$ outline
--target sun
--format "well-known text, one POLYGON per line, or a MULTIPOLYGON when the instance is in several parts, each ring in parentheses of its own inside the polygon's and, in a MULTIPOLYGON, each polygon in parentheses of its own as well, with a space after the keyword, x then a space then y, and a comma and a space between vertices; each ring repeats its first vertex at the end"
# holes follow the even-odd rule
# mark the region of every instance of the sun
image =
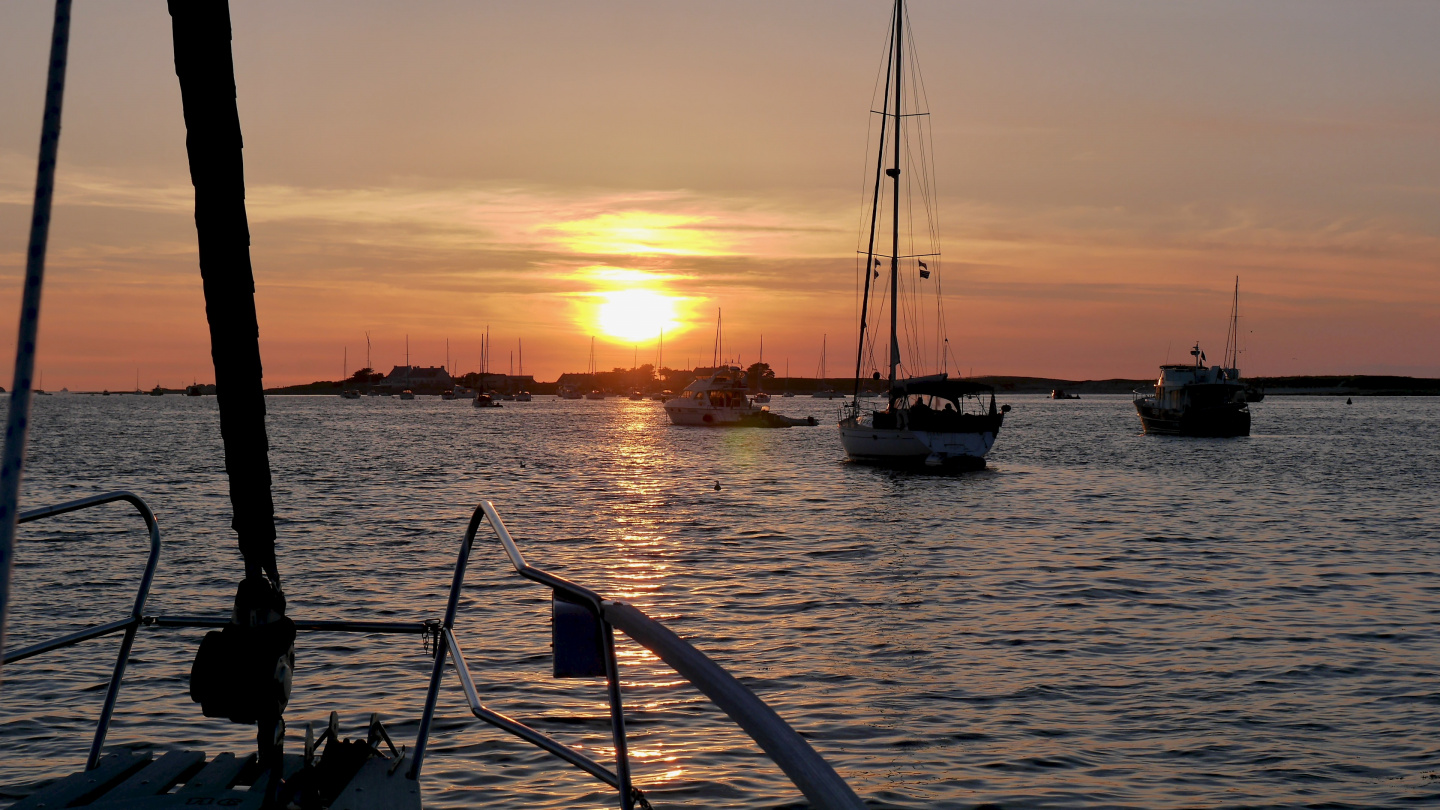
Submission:
POLYGON ((596 313, 596 321, 600 331, 612 338, 634 343, 656 339, 662 330, 672 331, 680 325, 677 309, 678 299, 650 289, 625 289, 594 294, 600 299, 596 313))

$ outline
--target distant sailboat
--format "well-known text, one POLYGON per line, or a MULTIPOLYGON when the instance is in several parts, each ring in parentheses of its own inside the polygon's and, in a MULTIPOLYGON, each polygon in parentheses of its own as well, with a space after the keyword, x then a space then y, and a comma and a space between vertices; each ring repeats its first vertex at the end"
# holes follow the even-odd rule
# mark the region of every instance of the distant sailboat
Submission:
POLYGON ((827 385, 827 347, 828 335, 822 335, 822 347, 817 376, 818 383, 821 388, 811 395, 815 398, 831 399, 843 396, 827 385))

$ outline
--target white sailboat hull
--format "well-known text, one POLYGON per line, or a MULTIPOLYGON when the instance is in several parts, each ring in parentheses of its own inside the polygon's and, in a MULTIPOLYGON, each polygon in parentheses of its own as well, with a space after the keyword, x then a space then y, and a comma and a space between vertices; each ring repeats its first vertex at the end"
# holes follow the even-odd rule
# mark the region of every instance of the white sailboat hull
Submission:
POLYGON ((879 429, 858 424, 851 418, 840 423, 841 442, 848 456, 859 461, 890 464, 922 464, 937 466, 983 467, 985 457, 994 445, 996 434, 992 432, 942 432, 901 429, 879 429))

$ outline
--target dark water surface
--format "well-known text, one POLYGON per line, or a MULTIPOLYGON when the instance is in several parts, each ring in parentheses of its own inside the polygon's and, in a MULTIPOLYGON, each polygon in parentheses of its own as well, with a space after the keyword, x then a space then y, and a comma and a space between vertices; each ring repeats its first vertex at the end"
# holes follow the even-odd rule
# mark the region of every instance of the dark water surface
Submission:
MULTIPOLYGON (((460 401, 296 397, 269 400, 283 573, 294 617, 407 619, 438 618, 464 524, 478 499, 493 499, 532 562, 641 606, 731 669, 806 735, 868 801, 894 807, 1392 807, 1440 804, 1440 586, 1434 554, 1440 519, 1440 400, 1275 398, 1253 406, 1255 436, 1231 441, 1143 437, 1127 397, 1061 402, 1017 396, 987 472, 954 477, 896 474, 845 464, 834 426, 779 431, 670 428, 656 402, 539 400, 481 412, 460 401)), ((37 399, 24 507, 128 487, 153 504, 165 548, 147 613, 226 613, 241 566, 231 534, 214 399, 58 396, 37 399)), ((692 688, 628 641, 621 649, 635 777, 656 807, 781 807, 800 801, 780 772, 692 688)), ((602 759, 611 755, 603 690, 597 682, 549 679, 548 593, 511 575, 489 535, 476 551, 458 628, 486 702, 602 759)), ((139 518, 121 505, 22 527, 9 643, 17 646, 126 613, 146 548, 139 518)), ((6 667, 0 701, 0 784, 10 798, 81 765, 118 640, 112 637, 6 667)), ((452 674, 442 692, 425 785, 427 807, 613 807, 610 790, 470 717, 452 674)), ((290 722, 291 750, 335 708, 348 735, 359 735, 369 712, 381 712, 397 741, 412 744, 430 664, 417 637, 301 636, 290 722)), ((253 733, 202 717, 185 692, 199 632, 149 629, 139 637, 109 744, 246 751, 253 733)), ((832 416, 835 403, 798 398, 773 403, 784 414, 832 416)))

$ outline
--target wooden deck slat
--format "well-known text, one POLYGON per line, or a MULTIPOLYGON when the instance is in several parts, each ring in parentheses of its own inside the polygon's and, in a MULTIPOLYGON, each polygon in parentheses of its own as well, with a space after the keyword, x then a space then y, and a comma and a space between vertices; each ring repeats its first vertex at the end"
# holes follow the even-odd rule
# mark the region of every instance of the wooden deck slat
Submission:
POLYGON ((90 798, 124 779, 150 762, 152 757, 150 753, 135 753, 126 751, 112 753, 102 757, 96 769, 78 772, 47 786, 12 806, 11 810, 53 810, 66 807, 82 799, 90 798))
POLYGON ((204 764, 205 754, 199 751, 170 751, 95 800, 106 803, 156 795, 165 792, 184 777, 204 764))
POLYGON ((197 774, 186 782, 177 793, 183 794, 227 789, 235 782, 242 770, 248 766, 256 755, 252 753, 242 758, 226 751, 216 756, 197 774))

